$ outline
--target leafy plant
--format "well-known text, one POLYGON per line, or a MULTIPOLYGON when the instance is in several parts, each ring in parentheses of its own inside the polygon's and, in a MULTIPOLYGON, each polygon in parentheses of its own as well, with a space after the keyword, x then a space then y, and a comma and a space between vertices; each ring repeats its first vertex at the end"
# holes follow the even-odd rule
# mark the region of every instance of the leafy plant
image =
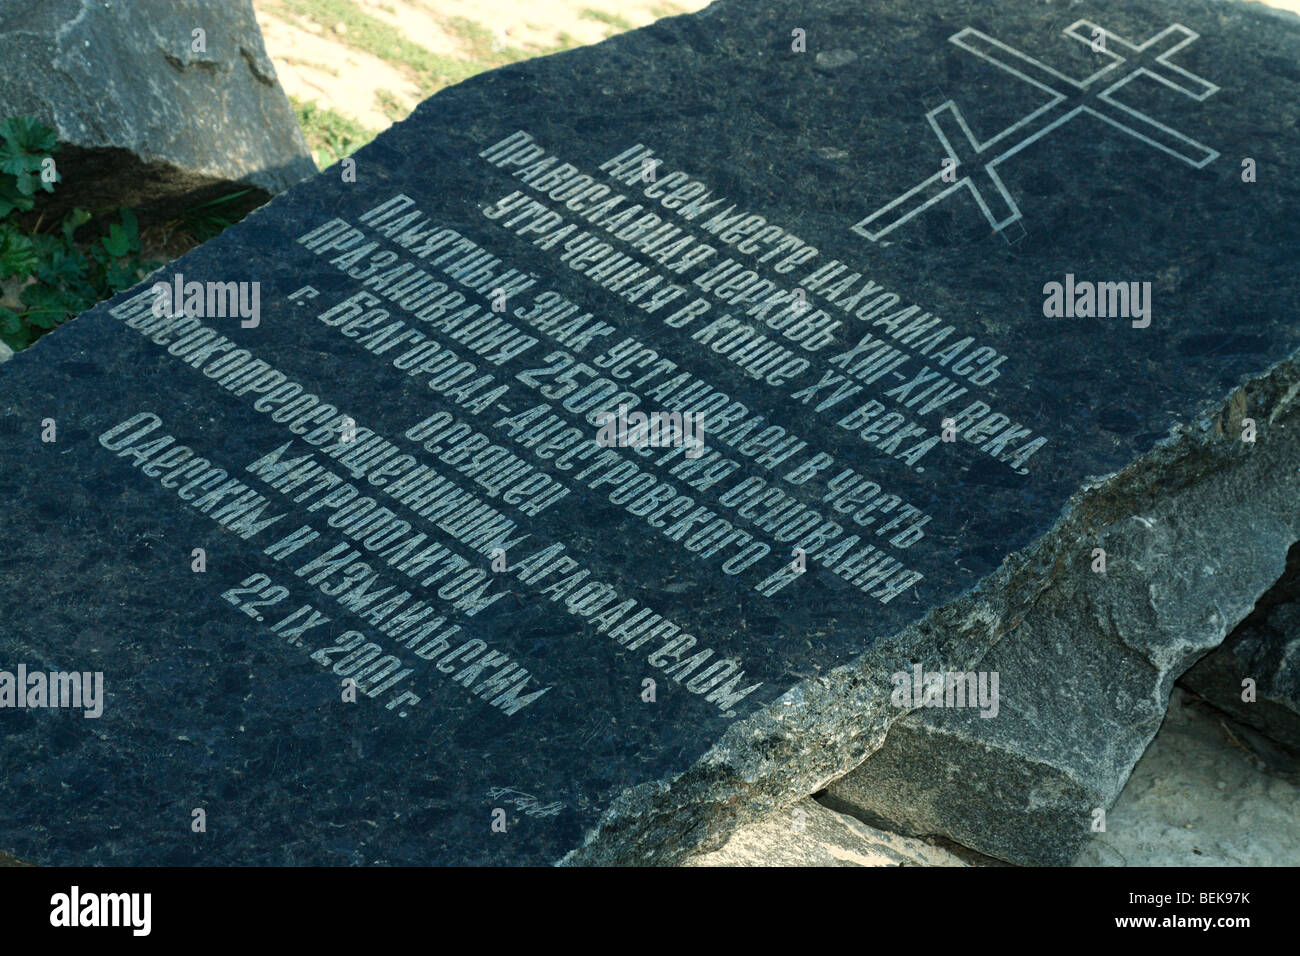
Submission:
POLYGON ((0 175, 0 203, 0 217, 9 216, 14 210, 27 211, 33 209, 37 188, 51 193, 59 176, 51 161, 47 166, 46 161, 57 147, 54 132, 29 117, 13 117, 0 122, 0 175))
POLYGON ((252 191, 244 189, 190 207, 183 212, 176 222, 176 226, 196 243, 206 242, 243 218, 247 213, 247 207, 239 202, 252 191))
POLYGON ((58 147, 54 132, 30 117, 14 117, 0 122, 0 340, 14 349, 22 349, 53 328, 101 300, 135 284, 150 268, 143 258, 137 219, 131 209, 119 209, 116 217, 96 217, 81 207, 49 220, 38 209, 39 192, 52 193, 60 178, 52 158, 58 147), (32 226, 25 225, 33 216, 37 215, 32 226))
POLYGON ((291 96, 291 102, 298 116, 299 123, 318 167, 323 168, 330 166, 354 152, 372 140, 376 134, 350 118, 329 108, 322 107, 315 101, 303 101, 291 96))
POLYGON ((620 16, 596 9, 589 8, 579 11, 579 17, 608 25, 622 31, 634 29, 634 24, 620 16))

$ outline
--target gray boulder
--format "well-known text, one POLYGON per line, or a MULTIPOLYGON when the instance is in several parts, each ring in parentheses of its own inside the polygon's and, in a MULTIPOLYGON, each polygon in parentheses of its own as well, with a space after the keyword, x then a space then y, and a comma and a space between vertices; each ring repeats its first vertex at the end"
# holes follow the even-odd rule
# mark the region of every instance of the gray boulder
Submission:
MULTIPOLYGON (((893 723, 882 747, 850 774, 829 784, 823 803, 876 825, 914 836, 939 835, 995 858, 1023 865, 1068 865, 1105 823, 1097 813, 1111 808, 1164 717, 1174 683, 1192 664, 1226 639, 1279 577, 1296 534, 1292 475, 1300 447, 1300 430, 1283 425, 1254 445, 1237 442, 1237 455, 1209 445, 1173 460, 1159 453, 1120 474, 1128 491, 1079 506, 1084 527, 1069 557, 1061 556, 1037 600, 979 663, 977 671, 999 675, 997 708, 919 707, 893 723), (1106 572, 1093 571, 1092 548, 1107 552, 1106 572)), ((1249 398, 1241 392, 1204 426, 1209 433, 1235 435, 1246 412, 1275 422, 1294 412, 1292 389, 1265 387, 1249 398)), ((923 660, 924 672, 949 670, 940 660, 923 660)), ((1276 370, 1286 379, 1297 372, 1289 362, 1276 370)), ((1233 679, 1239 697, 1239 667, 1234 662, 1233 679)), ((1255 667, 1263 689, 1267 667, 1255 667)))
POLYGON ((267 57, 250 0, 49 0, 35 5, 27 0, 0 0, 0 115, 32 115, 55 130, 62 147, 56 158, 63 182, 53 198, 56 205, 97 207, 120 205, 168 211, 230 191, 232 183, 254 187, 262 200, 315 173, 315 167, 295 116, 267 57))

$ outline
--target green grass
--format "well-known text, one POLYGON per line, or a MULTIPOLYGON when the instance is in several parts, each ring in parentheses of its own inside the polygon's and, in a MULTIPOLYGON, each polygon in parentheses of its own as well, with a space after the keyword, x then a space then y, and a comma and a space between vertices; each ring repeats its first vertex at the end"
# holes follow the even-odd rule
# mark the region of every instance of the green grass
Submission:
POLYGON ((682 14, 683 10, 670 3, 661 3, 650 7, 651 14, 657 19, 661 19, 676 16, 682 14))
POLYGON ((583 43, 565 31, 560 31, 558 38, 558 44, 546 53, 560 52, 578 47, 584 45, 583 43))
POLYGON ((630 30, 635 28, 633 23, 617 15, 591 8, 587 8, 580 11, 579 16, 585 19, 591 20, 615 27, 621 30, 630 30))
POLYGON ((371 141, 377 134, 350 117, 311 101, 304 101, 292 96, 291 101, 303 132, 318 167, 322 169, 332 165, 371 141))
POLYGON ((397 122, 407 117, 410 111, 397 96, 388 90, 380 89, 375 91, 374 98, 379 110, 392 122, 397 122))
MULTIPOLYGON (((336 41, 385 61, 407 72, 416 84, 422 98, 481 72, 521 60, 571 49, 582 44, 567 33, 561 33, 557 45, 534 50, 510 45, 499 49, 497 33, 482 23, 460 16, 443 18, 441 22, 448 34, 457 38, 467 49, 467 55, 460 57, 438 54, 406 38, 401 30, 369 14, 350 0, 275 0, 274 6, 329 30, 339 23, 346 25, 346 32, 335 37, 336 41)), ((389 113, 389 104, 380 104, 385 113, 389 113)))
MULTIPOLYGON (((527 50, 513 47, 497 48, 497 34, 484 24, 462 17, 446 18, 444 27, 468 48, 468 58, 458 59, 437 54, 407 39, 399 30, 371 16, 349 0, 277 0, 276 7, 330 30, 336 22, 346 24, 346 33, 336 36, 336 41, 395 65, 410 75, 416 84, 421 98, 483 71, 531 57, 568 50, 581 44, 569 34, 561 33, 557 45, 547 49, 527 50)), ((318 168, 331 166, 371 141, 378 133, 352 118, 318 103, 291 97, 291 101, 318 168)), ((411 112, 393 92, 379 89, 374 93, 376 106, 391 122, 402 120, 411 112)))
POLYGON ((457 37, 469 47, 471 60, 477 67, 474 72, 480 72, 538 55, 538 51, 512 47, 498 48, 498 36, 493 30, 481 23, 464 17, 454 16, 445 19, 444 25, 448 32, 457 37))
POLYGON ((389 62, 405 66, 413 75, 424 97, 442 88, 461 81, 485 68, 474 63, 437 54, 407 39, 400 30, 368 14, 348 0, 279 0, 279 5, 296 15, 330 29, 334 24, 344 23, 347 32, 337 38, 339 42, 389 62))
MULTIPOLYGON (((412 78, 421 99, 479 73, 525 59, 564 51, 583 45, 568 32, 561 32, 555 45, 530 49, 514 46, 501 46, 497 32, 482 23, 460 16, 442 18, 441 23, 449 35, 458 39, 467 52, 459 57, 438 54, 406 38, 399 29, 375 17, 350 0, 273 0, 272 8, 316 24, 331 32, 332 40, 390 63, 412 78), (333 26, 341 23, 347 27, 343 34, 333 34, 333 26)), ((304 134, 318 167, 325 168, 354 152, 378 134, 350 117, 317 103, 291 98, 304 134)), ((391 91, 379 90, 375 94, 375 105, 389 120, 396 122, 409 115, 409 109, 391 91)), ((633 25, 616 16, 590 9, 583 14, 620 29, 629 29, 633 25)))
POLYGON ((252 190, 245 189, 233 192, 209 201, 188 207, 178 217, 174 224, 197 244, 208 241, 245 217, 256 204, 250 204, 247 198, 252 190))

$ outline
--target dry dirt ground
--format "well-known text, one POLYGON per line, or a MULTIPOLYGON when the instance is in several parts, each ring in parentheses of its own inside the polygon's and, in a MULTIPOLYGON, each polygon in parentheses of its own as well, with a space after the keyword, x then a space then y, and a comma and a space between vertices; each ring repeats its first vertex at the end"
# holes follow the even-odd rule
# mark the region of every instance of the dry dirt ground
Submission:
POLYGON ((1164 723, 1135 768, 1115 806, 1107 814, 1105 834, 1098 834, 1074 865, 1111 866, 1294 866, 1300 863, 1300 774, 1295 758, 1217 710, 1203 705, 1193 696, 1176 687, 1164 723))
POLYGON ((438 88, 503 63, 591 43, 665 17, 702 9, 708 0, 254 0, 257 17, 282 86, 298 105, 311 101, 355 121, 371 135, 406 116, 415 105, 438 88))

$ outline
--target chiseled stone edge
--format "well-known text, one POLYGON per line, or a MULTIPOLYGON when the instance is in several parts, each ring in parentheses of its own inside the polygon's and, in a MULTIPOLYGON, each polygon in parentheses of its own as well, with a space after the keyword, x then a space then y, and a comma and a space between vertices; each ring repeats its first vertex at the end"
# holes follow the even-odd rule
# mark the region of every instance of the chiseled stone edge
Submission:
POLYGON ((1001 674, 1000 717, 984 720, 975 709, 924 708, 893 726, 881 749, 845 778, 829 785, 826 803, 833 808, 910 835, 941 835, 991 856, 1022 864, 1067 865, 1092 835, 1095 811, 1110 808, 1164 718, 1173 682, 1206 652, 1222 643, 1276 580, 1274 568, 1295 538, 1296 463, 1300 461, 1300 429, 1274 423, 1242 460, 1198 474, 1170 473, 1171 492, 1146 500, 1125 520, 1108 521, 1091 544, 1107 550, 1108 572, 1074 574, 1044 595, 1016 630, 986 655, 980 669, 1001 674))
MULTIPOLYGON (((1064 580, 1090 574, 1091 545, 1109 529, 1144 512, 1159 498, 1177 498, 1206 475, 1240 467, 1259 450, 1241 441, 1241 423, 1249 408, 1259 427, 1258 444, 1267 445, 1272 429, 1297 424, 1296 396, 1300 393, 1300 350, 1231 391, 1118 472, 1090 480, 1069 499, 1055 525, 970 590, 892 636, 883 638, 857 659, 819 677, 800 682, 772 704, 736 723, 690 768, 673 778, 644 783, 619 793, 580 845, 557 862, 563 865, 674 865, 692 851, 717 849, 737 827, 776 813, 849 772, 880 747, 891 724, 909 711, 890 705, 891 674, 923 661, 927 670, 973 670, 994 645, 1017 627, 1041 596, 1064 580)), ((1257 597, 1281 575, 1288 547, 1297 540, 1296 515, 1280 513, 1244 495, 1234 520, 1276 528, 1270 537, 1258 533, 1254 545, 1262 558, 1257 587, 1245 588, 1234 608, 1222 612, 1219 641, 1247 614, 1257 597)), ((1171 529, 1169 564, 1160 571, 1194 569, 1206 549, 1218 551, 1214 539, 1171 529)), ((1278 489, 1290 478, 1292 502, 1297 492, 1294 467, 1274 476, 1278 489)))

